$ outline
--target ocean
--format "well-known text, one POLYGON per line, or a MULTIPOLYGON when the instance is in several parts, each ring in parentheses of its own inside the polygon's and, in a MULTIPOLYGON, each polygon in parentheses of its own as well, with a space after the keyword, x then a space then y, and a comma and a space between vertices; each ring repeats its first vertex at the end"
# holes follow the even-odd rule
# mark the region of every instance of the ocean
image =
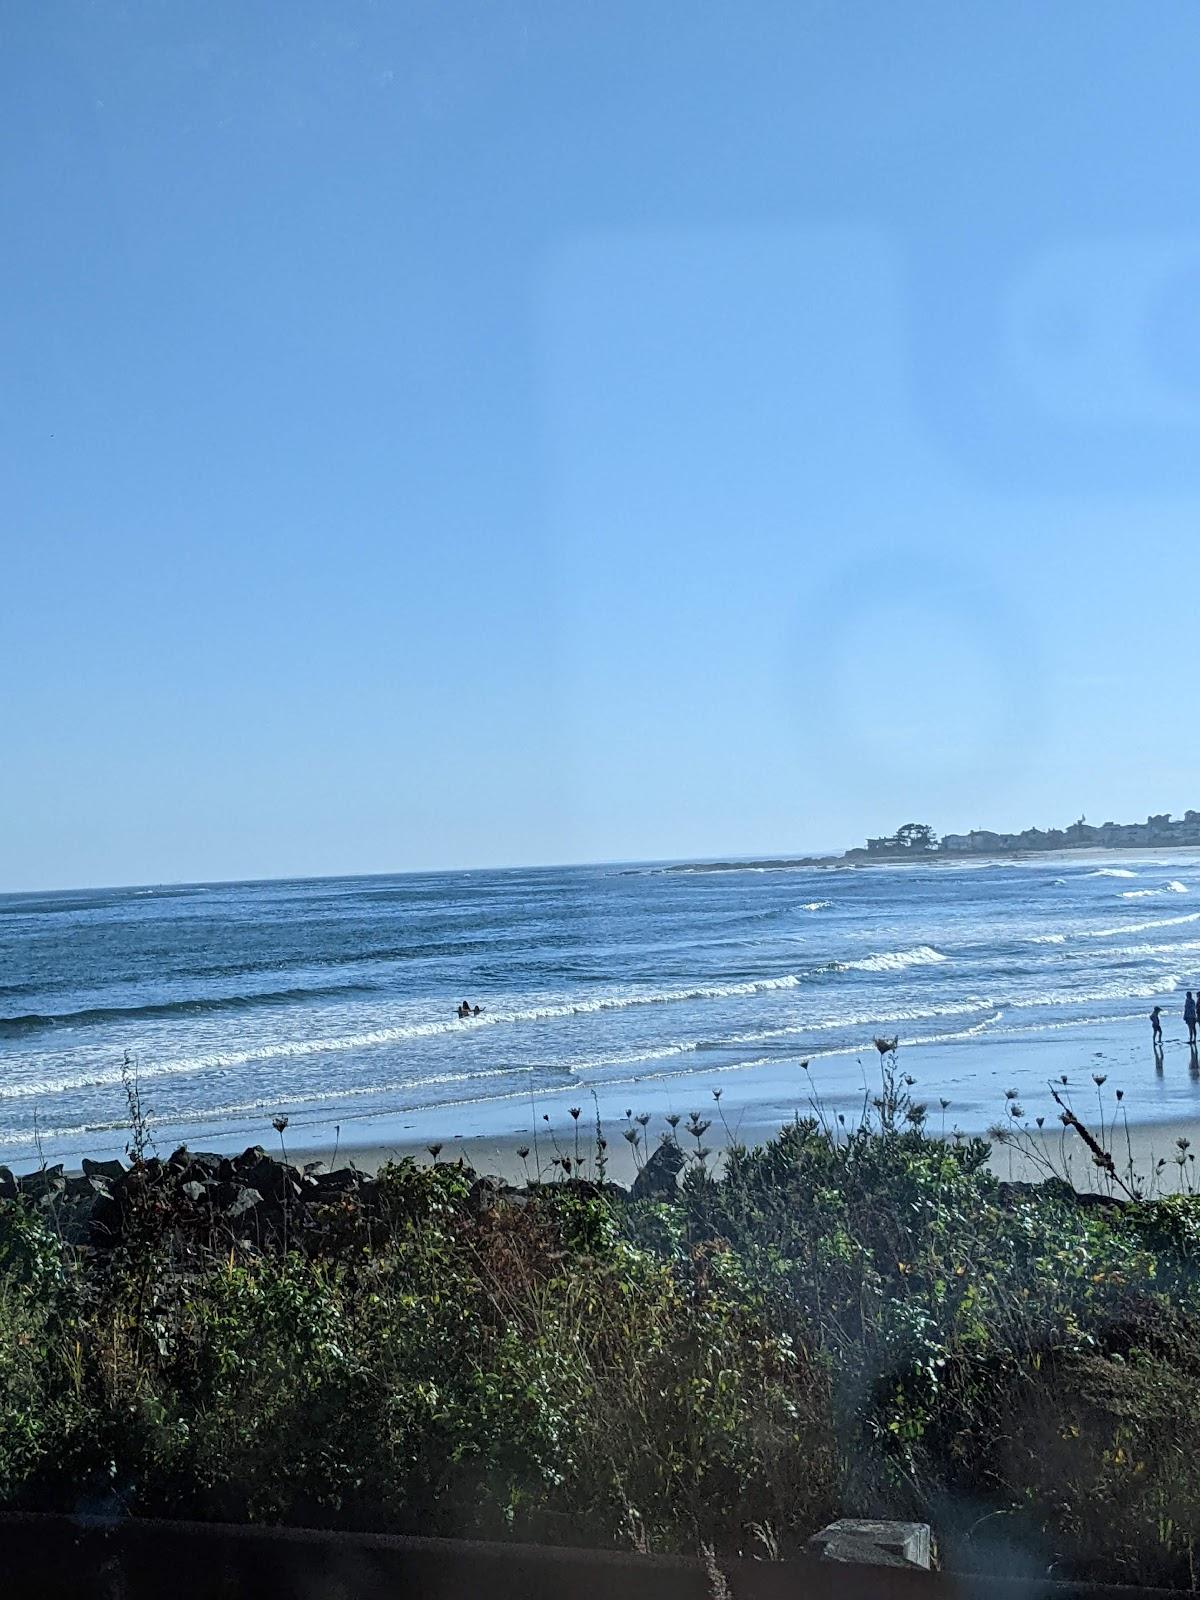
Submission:
POLYGON ((0 896, 0 1160, 60 1159, 121 1148, 128 1120, 123 1075, 133 1063, 159 1144, 243 1144, 269 1136, 272 1114, 290 1117, 290 1141, 373 1140, 382 1131, 517 1128, 544 1109, 600 1103, 606 1115, 651 1104, 688 1109, 724 1083, 739 1105, 788 1103, 805 1059, 834 1093, 860 1094, 875 1034, 899 1035, 903 1060, 934 1104, 947 1097, 964 1126, 983 1126, 1003 1109, 1001 1077, 1032 1095, 1050 1058, 1031 1047, 1054 1036, 1075 1046, 1083 1071, 1092 1039, 1129 1025, 1147 1048, 1150 1004, 1165 1005, 1169 1047, 1176 1048, 1183 988, 1200 985, 1200 852, 1167 856, 1057 856, 1010 862, 846 868, 607 866, 54 892, 0 896), (464 1022, 454 1013, 463 998, 483 1010, 464 1022))

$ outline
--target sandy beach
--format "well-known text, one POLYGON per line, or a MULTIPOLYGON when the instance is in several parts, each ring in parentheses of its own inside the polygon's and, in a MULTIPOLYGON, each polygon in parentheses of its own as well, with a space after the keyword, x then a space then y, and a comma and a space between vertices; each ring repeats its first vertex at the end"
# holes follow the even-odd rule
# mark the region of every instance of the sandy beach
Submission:
MULTIPOLYGON (((406 1154, 429 1160, 429 1146, 439 1145, 439 1160, 464 1158, 477 1170, 513 1179, 556 1175, 555 1156, 575 1157, 577 1135, 585 1172, 593 1168, 597 1115, 602 1125, 610 1177, 627 1184, 636 1171, 636 1158, 624 1132, 637 1127, 642 1153, 654 1147, 677 1115, 681 1134, 692 1111, 709 1123, 702 1142, 716 1153, 734 1139, 751 1145, 766 1140, 797 1115, 820 1115, 839 1130, 856 1125, 880 1089, 880 1059, 870 1043, 860 1049, 813 1056, 808 1063, 778 1061, 652 1076, 592 1093, 577 1084, 539 1092, 531 1098, 486 1099, 389 1115, 344 1115, 336 1121, 294 1113, 284 1136, 294 1161, 354 1162, 366 1170, 406 1154)), ((1078 1135, 1063 1134, 1050 1086, 1055 1086, 1091 1130, 1104 1124, 1119 1167, 1132 1155, 1137 1170, 1147 1175, 1164 1159, 1160 1185, 1177 1185, 1177 1139, 1187 1139, 1200 1152, 1200 1063, 1189 1051, 1180 1027, 1169 1020, 1161 1066, 1150 1049, 1148 1026, 1136 1018, 1048 1030, 1018 1038, 987 1036, 930 1043, 900 1041, 897 1064, 912 1097, 926 1107, 926 1128, 934 1134, 980 1135, 999 1124, 1023 1126, 1021 1148, 997 1146, 992 1165, 1002 1177, 1031 1178, 1045 1170, 1036 1150, 1079 1185, 1105 1187, 1078 1135)), ((277 1152, 279 1140, 265 1108, 260 1121, 240 1119, 235 1125, 157 1125, 150 1130, 162 1155, 184 1141, 194 1150, 237 1151, 254 1142, 277 1152)), ((41 1160, 77 1169, 81 1155, 123 1156, 126 1134, 97 1134, 85 1150, 44 1140, 41 1160)), ((39 1164, 32 1155, 9 1162, 18 1173, 39 1164)))
MULTIPOLYGON (((1193 1153, 1200 1154, 1200 1121, 1119 1124, 1105 1136, 1120 1175, 1125 1178, 1129 1161, 1147 1196, 1200 1187, 1193 1153), (1176 1160, 1182 1153, 1185 1163, 1182 1173, 1176 1160), (1189 1150, 1181 1150, 1179 1140, 1188 1141, 1189 1150)), ((1120 1185, 1107 1178, 1078 1134, 1056 1122, 1040 1131, 1033 1130, 1016 1144, 993 1142, 992 1169, 1002 1180, 1037 1182, 1053 1174, 1067 1178, 1077 1189, 1123 1194, 1120 1185)), ((563 1175, 554 1158, 565 1155, 575 1165, 574 1125, 544 1125, 535 1147, 525 1135, 455 1138, 440 1146, 436 1160, 462 1161, 478 1172, 519 1184, 540 1175, 545 1182, 563 1175)), ((427 1164, 432 1158, 427 1144, 399 1140, 368 1144, 306 1149, 303 1160, 354 1166, 371 1173, 384 1164, 408 1156, 427 1164)), ((627 1185, 632 1182, 640 1165, 630 1145, 617 1129, 606 1150, 609 1179, 627 1185)), ((737 1131, 737 1141, 754 1147, 777 1135, 780 1124, 742 1122, 737 1131)), ((703 1145, 715 1153, 711 1163, 716 1166, 733 1133, 715 1119, 703 1135, 703 1145)), ((595 1175, 595 1130, 580 1120, 580 1147, 583 1176, 595 1175)), ((646 1131, 650 1151, 669 1129, 651 1123, 646 1131)), ((685 1150, 695 1149, 695 1141, 685 1137, 681 1141, 685 1150)))
MULTIPOLYGON (((1174 1162, 1182 1138, 1200 1153, 1200 1064, 1169 1025, 1161 1067, 1150 1049, 1148 1029, 1139 1022, 1114 1022, 1090 1028, 1066 1028, 1017 1040, 980 1038, 937 1045, 900 1045, 896 1062, 913 1098, 926 1107, 926 1129, 935 1134, 983 1135, 1000 1124, 1021 1129, 1018 1143, 996 1144, 991 1165, 1001 1178, 1034 1179, 1054 1169, 1081 1187, 1107 1187, 1080 1136, 1062 1127, 1051 1084, 1093 1133, 1101 1131, 1121 1170, 1132 1156, 1135 1170, 1148 1179, 1162 1159, 1159 1187, 1176 1188, 1180 1174, 1174 1162)), ((817 1115, 839 1130, 855 1126, 880 1088, 880 1056, 874 1048, 812 1059, 806 1069, 792 1063, 641 1082, 619 1099, 558 1093, 522 1103, 456 1108, 394 1120, 375 1118, 341 1124, 336 1140, 338 1161, 349 1157, 365 1168, 406 1154, 428 1159, 428 1146, 440 1145, 439 1160, 464 1158, 477 1170, 516 1180, 535 1175, 553 1176, 555 1155, 575 1156, 577 1135, 585 1171, 591 1171, 599 1113, 611 1178, 627 1184, 638 1169, 633 1147, 623 1135, 646 1115, 638 1149, 645 1153, 670 1131, 666 1116, 679 1115, 681 1136, 693 1110, 708 1124, 702 1143, 717 1153, 733 1140, 752 1145, 766 1141, 795 1116, 817 1115)), ((335 1141, 326 1126, 289 1128, 289 1146, 306 1160, 333 1158, 335 1141)))
MULTIPOLYGON (((1139 1025, 1114 1024, 1083 1035, 1076 1029, 1020 1041, 980 1040, 938 1047, 900 1047, 896 1061, 909 1093, 926 1108, 926 1128, 936 1135, 986 1135, 1007 1126, 1013 1137, 993 1142, 992 1169, 1003 1179, 1034 1181, 1056 1172, 1082 1189, 1121 1192, 1098 1166, 1079 1133, 1063 1126, 1051 1086, 1111 1153, 1122 1176, 1131 1164, 1146 1192, 1171 1192, 1196 1181, 1193 1153, 1200 1153, 1200 1066, 1183 1039, 1169 1035, 1160 1067, 1139 1025), (924 1085, 931 1080, 948 1091, 929 1096, 924 1085)), ((463 1160, 477 1170, 515 1181, 561 1174, 555 1158, 582 1156, 584 1173, 594 1172, 598 1114, 611 1179, 631 1183, 641 1161, 671 1129, 667 1116, 681 1117, 677 1131, 686 1150, 697 1146, 685 1131, 693 1110, 707 1123, 701 1142, 717 1158, 729 1143, 761 1144, 797 1115, 822 1118, 841 1135, 858 1123, 880 1086, 880 1060, 874 1049, 847 1057, 815 1058, 805 1070, 713 1073, 711 1083, 646 1084, 620 1104, 583 1099, 576 1121, 564 1095, 553 1096, 488 1118, 480 1128, 462 1127, 471 1108, 406 1120, 403 1127, 377 1118, 341 1126, 337 1139, 322 1138, 320 1128, 289 1130, 289 1145, 298 1160, 352 1161, 366 1171, 405 1155, 428 1161, 434 1145, 440 1160, 463 1160), (636 1148, 624 1135, 630 1128, 639 1131, 636 1148)))

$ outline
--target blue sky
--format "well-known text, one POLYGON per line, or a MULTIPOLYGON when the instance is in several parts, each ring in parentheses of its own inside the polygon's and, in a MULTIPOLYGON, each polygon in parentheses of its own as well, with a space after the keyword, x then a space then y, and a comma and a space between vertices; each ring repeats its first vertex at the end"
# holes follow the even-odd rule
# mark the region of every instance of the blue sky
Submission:
POLYGON ((942 829, 1123 818, 1200 804, 1195 662, 1200 631, 1200 117, 1194 92, 1200 13, 1192 3, 755 3, 238 3, 10 7, 0 35, 0 166, 5 226, 0 647, 0 888, 796 850, 841 845, 915 815, 942 829))

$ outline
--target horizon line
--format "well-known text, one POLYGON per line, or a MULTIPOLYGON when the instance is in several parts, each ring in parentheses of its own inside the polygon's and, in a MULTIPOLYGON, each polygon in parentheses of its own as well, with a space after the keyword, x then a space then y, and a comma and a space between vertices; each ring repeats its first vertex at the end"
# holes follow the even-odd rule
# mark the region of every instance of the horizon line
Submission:
POLYGON ((381 878, 417 877, 487 872, 542 871, 613 867, 630 867, 684 865, 729 862, 788 861, 836 859, 842 852, 830 850, 788 854, 778 852, 730 853, 726 856, 714 854, 685 857, 623 857, 594 860, 575 860, 472 865, 345 872, 281 873, 241 878, 196 878, 118 883, 87 883, 23 889, 0 888, 0 898, 57 894, 72 894, 164 889, 213 888, 253 885, 353 881, 381 878))

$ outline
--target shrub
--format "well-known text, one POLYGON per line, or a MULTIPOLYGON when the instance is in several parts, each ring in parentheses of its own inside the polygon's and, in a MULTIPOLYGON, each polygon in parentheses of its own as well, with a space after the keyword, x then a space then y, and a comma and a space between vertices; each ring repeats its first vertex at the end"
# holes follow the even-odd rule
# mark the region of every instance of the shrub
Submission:
POLYGON ((1063 1184, 1003 1185, 986 1169, 987 1145, 930 1138, 886 1077, 875 1118, 851 1132, 800 1118, 759 1150, 731 1149, 718 1179, 698 1147, 675 1197, 637 1203, 576 1179, 506 1194, 480 1184, 458 1163, 401 1161, 381 1171, 369 1205, 342 1195, 267 1245, 188 1230, 150 1167, 127 1239, 106 1255, 63 1243, 35 1210, 0 1205, 0 1503, 632 1544, 640 1549, 789 1552, 839 1512, 929 1517, 954 1561, 979 1562, 978 1529, 998 1521, 1062 1572, 1177 1583, 1191 1580, 1200 1486, 1183 1423, 1200 1403, 1200 1201, 1186 1195, 1151 1202, 1083 1205, 1063 1184))

